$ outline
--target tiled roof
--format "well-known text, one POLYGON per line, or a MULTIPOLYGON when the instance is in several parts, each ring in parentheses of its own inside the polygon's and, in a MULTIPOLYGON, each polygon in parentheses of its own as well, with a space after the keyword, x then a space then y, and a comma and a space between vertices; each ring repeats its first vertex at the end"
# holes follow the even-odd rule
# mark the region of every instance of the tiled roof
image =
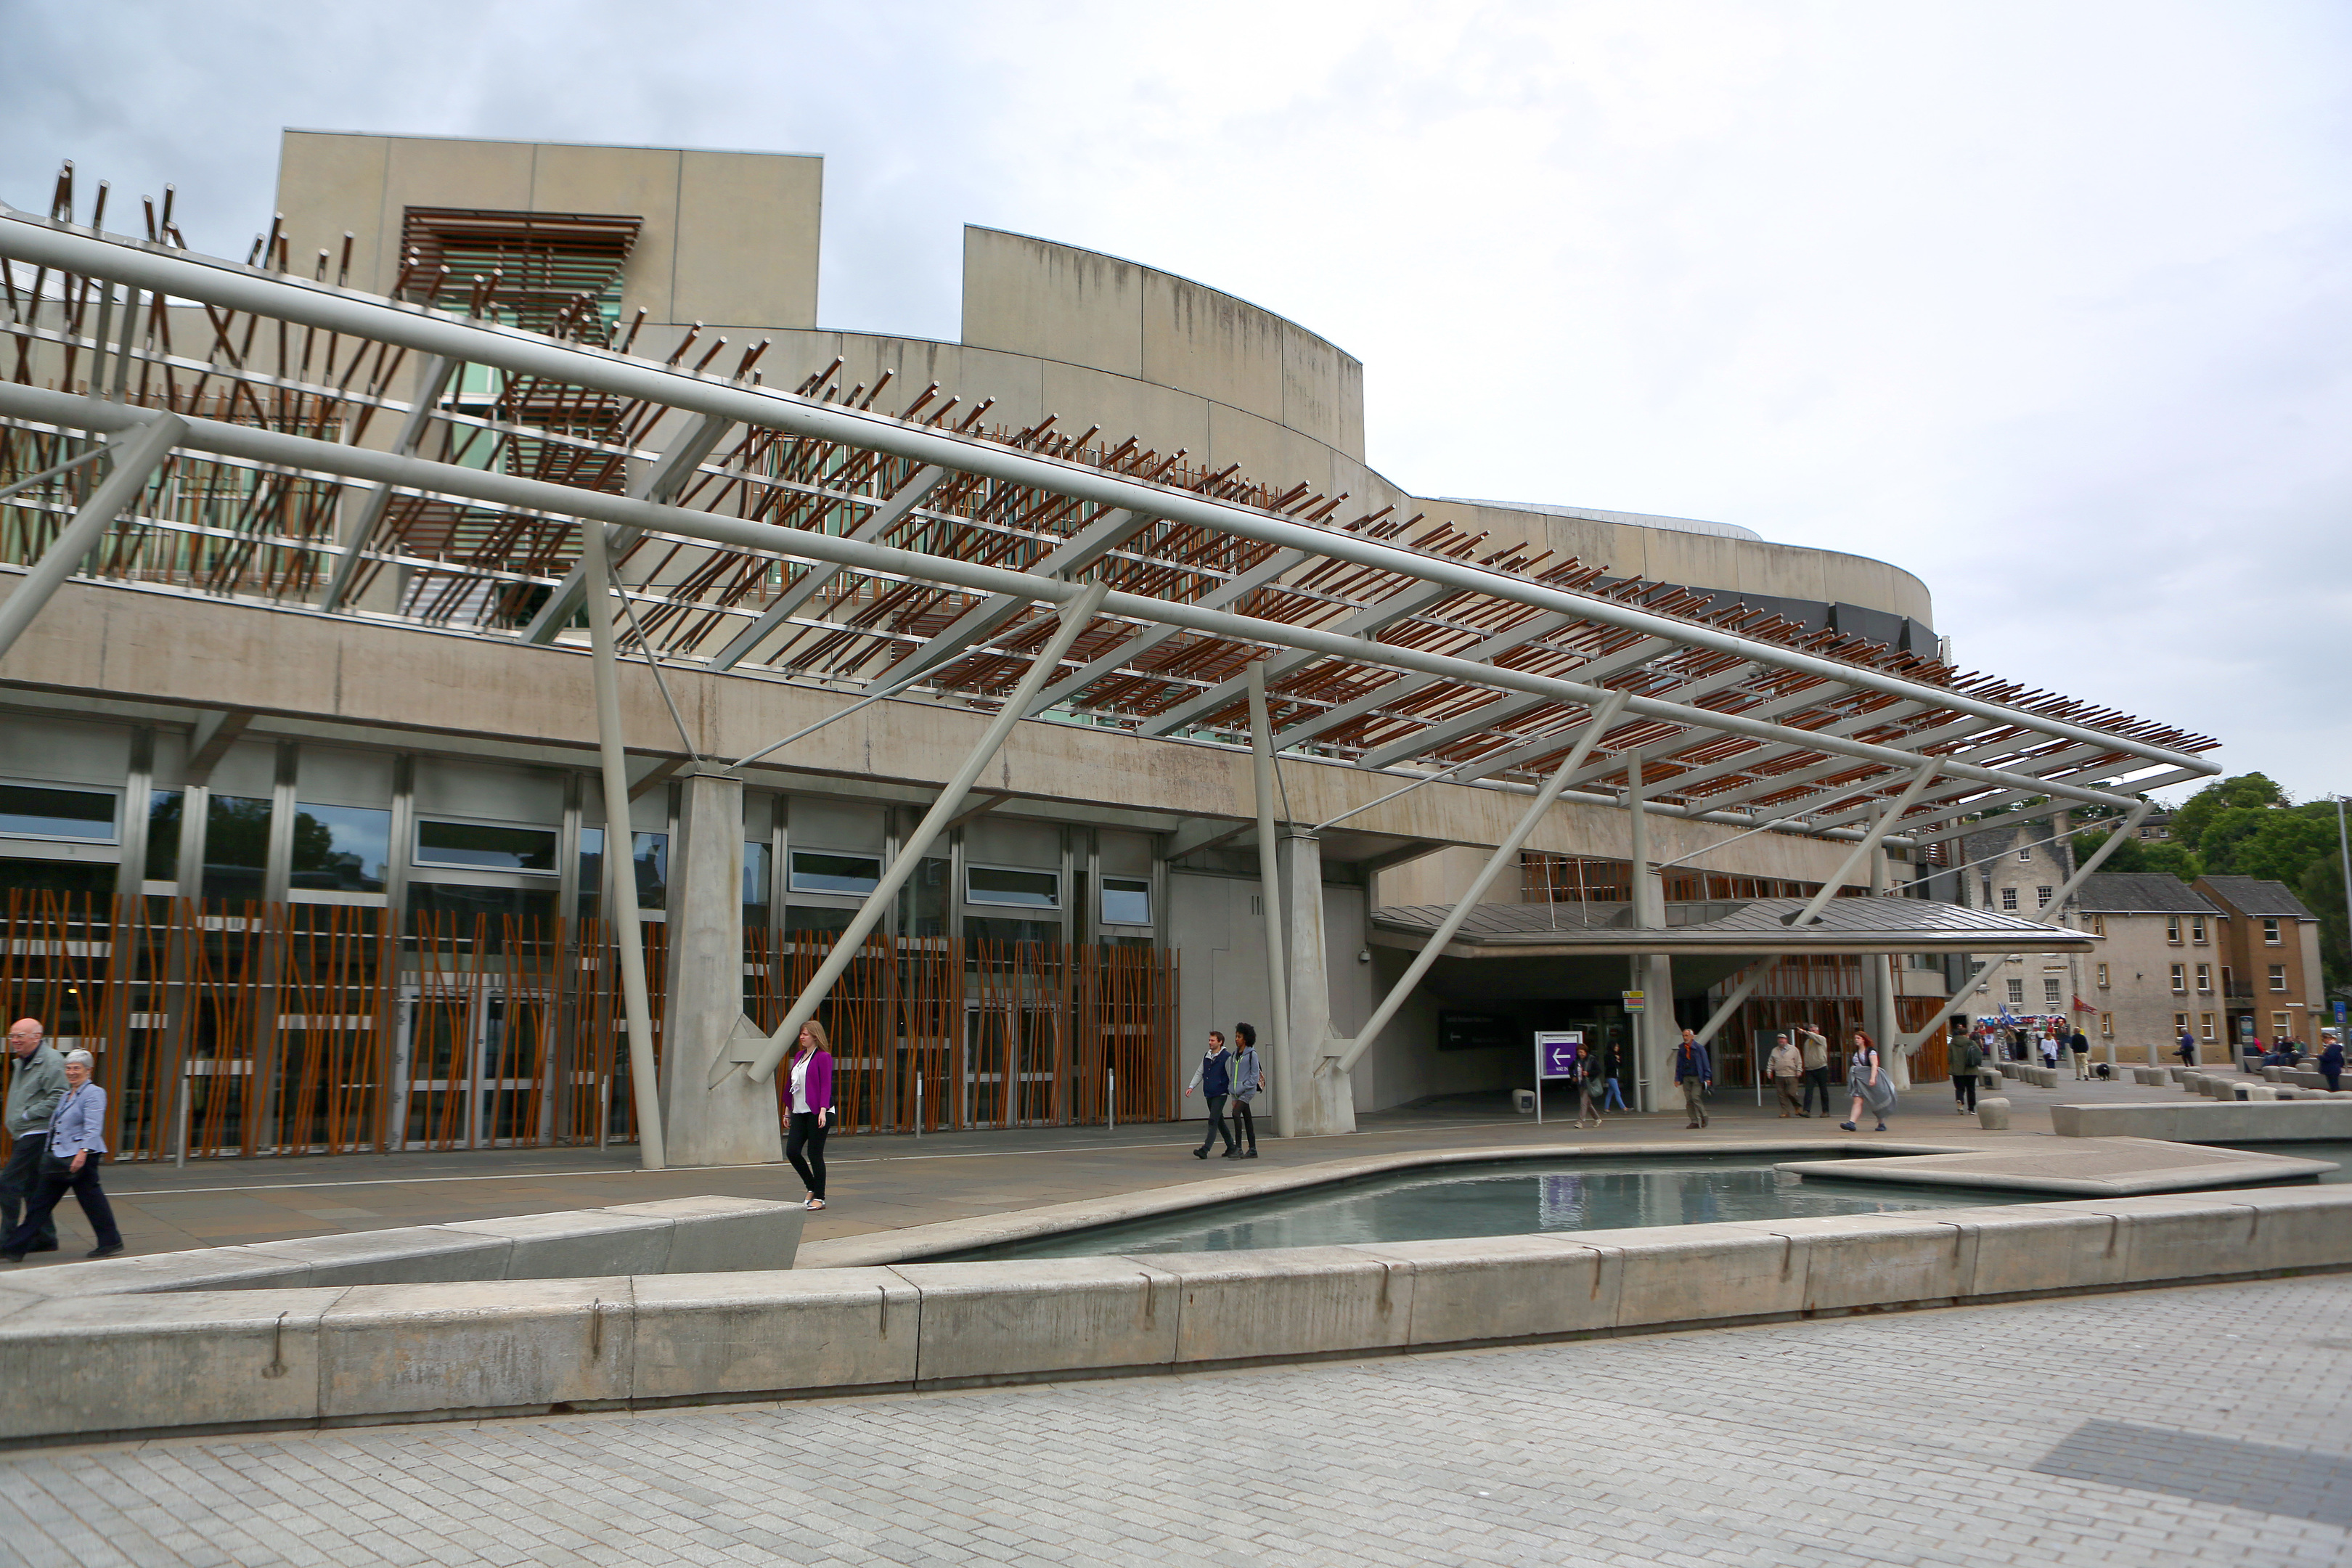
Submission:
POLYGON ((2281 882, 2242 876, 2209 876, 2201 879, 2205 886, 2240 912, 2249 916, 2278 916, 2309 920, 2317 918, 2281 882))
POLYGON ((2218 916, 2224 912, 2171 873, 2153 872, 2149 873, 2095 873, 2086 878, 2077 895, 2078 907, 2085 912, 2136 914, 2189 914, 2218 916))

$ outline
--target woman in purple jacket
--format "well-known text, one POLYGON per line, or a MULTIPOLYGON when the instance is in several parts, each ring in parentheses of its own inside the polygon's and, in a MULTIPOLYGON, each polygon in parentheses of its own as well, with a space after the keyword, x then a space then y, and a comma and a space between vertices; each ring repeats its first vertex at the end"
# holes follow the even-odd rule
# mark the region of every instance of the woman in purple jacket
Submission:
POLYGON ((813 1019, 803 1026, 789 1063, 790 1113, 785 1142, 785 1154, 810 1193, 804 1206, 814 1210, 824 1210, 826 1176, 824 1150, 828 1129, 834 1119, 833 1080, 834 1059, 824 1026, 813 1019))

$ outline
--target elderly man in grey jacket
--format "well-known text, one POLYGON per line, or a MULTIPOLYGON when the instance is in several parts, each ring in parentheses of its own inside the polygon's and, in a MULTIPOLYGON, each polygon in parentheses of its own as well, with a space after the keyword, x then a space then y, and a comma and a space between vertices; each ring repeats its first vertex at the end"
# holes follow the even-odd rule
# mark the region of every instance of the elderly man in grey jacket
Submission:
MULTIPOLYGON (((5 1124, 15 1143, 4 1168, 0 1168, 0 1237, 16 1228, 21 1209, 30 1209, 39 1192, 50 1120, 68 1086, 60 1053, 45 1042, 43 1022, 30 1017, 16 1021, 8 1030, 7 1042, 13 1069, 5 1106, 5 1124)), ((58 1245, 54 1221, 46 1222, 27 1251, 54 1251, 58 1245)))

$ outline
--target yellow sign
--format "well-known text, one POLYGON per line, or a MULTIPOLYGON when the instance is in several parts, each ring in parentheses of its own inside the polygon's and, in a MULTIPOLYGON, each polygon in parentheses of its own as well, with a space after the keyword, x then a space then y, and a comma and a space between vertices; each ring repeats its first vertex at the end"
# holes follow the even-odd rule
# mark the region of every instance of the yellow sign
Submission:
POLYGON ((1645 1011, 1646 993, 1641 990, 1628 990, 1621 993, 1622 1008, 1628 1014, 1638 1014, 1645 1011))

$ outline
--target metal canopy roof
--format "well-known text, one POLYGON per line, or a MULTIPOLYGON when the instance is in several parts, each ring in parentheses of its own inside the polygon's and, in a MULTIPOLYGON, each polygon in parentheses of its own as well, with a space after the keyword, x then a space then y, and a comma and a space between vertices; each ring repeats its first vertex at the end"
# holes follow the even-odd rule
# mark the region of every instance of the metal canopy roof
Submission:
MULTIPOLYGON (((1660 930, 1638 929, 1623 918, 1624 905, 1481 904, 1447 947, 1445 956, 1465 958, 1654 954, 1684 955, 1847 954, 1919 952, 2095 952, 2096 936, 1991 910, 1902 897, 1848 897, 1830 900, 1812 925, 1788 924, 1808 901, 1795 899, 1759 900, 1711 919, 1660 930)), ((1450 912, 1450 906, 1392 906, 1372 911, 1375 942, 1418 951, 1450 912)))
MULTIPOLYGON (((578 520, 610 524, 631 647, 661 662, 851 689, 999 702, 1051 633, 1054 608, 1096 581, 1114 590, 1037 702, 1036 715, 1155 735, 1245 744, 1244 669, 1265 659, 1277 743, 1288 756, 1523 790, 1559 763, 1608 690, 1632 697, 1569 788, 1613 799, 1637 753, 1652 808, 1760 828, 1853 837, 1932 758, 1940 769, 1897 828, 1916 838, 1971 813, 2041 796, 2126 805, 2135 793, 2213 773, 2210 738, 1695 595, 1432 521, 1195 465, 1096 431, 990 426, 987 405, 840 383, 839 363, 786 391, 759 384, 760 354, 689 331, 657 359, 583 300, 542 333, 497 324, 498 279, 457 280, 471 317, 300 279, 274 234, 250 266, 188 254, 167 219, 145 243, 75 226, 64 181, 50 219, 0 206, 9 322, 1 354, 0 489, 86 450, 89 432, 128 431, 170 409, 190 428, 97 559, 100 577, 537 643, 564 642, 580 592, 578 520), (163 300, 202 306, 197 342, 176 342, 163 300)), ((101 465, 85 463, 0 500, 10 533, 45 538, 87 500, 101 465)))

